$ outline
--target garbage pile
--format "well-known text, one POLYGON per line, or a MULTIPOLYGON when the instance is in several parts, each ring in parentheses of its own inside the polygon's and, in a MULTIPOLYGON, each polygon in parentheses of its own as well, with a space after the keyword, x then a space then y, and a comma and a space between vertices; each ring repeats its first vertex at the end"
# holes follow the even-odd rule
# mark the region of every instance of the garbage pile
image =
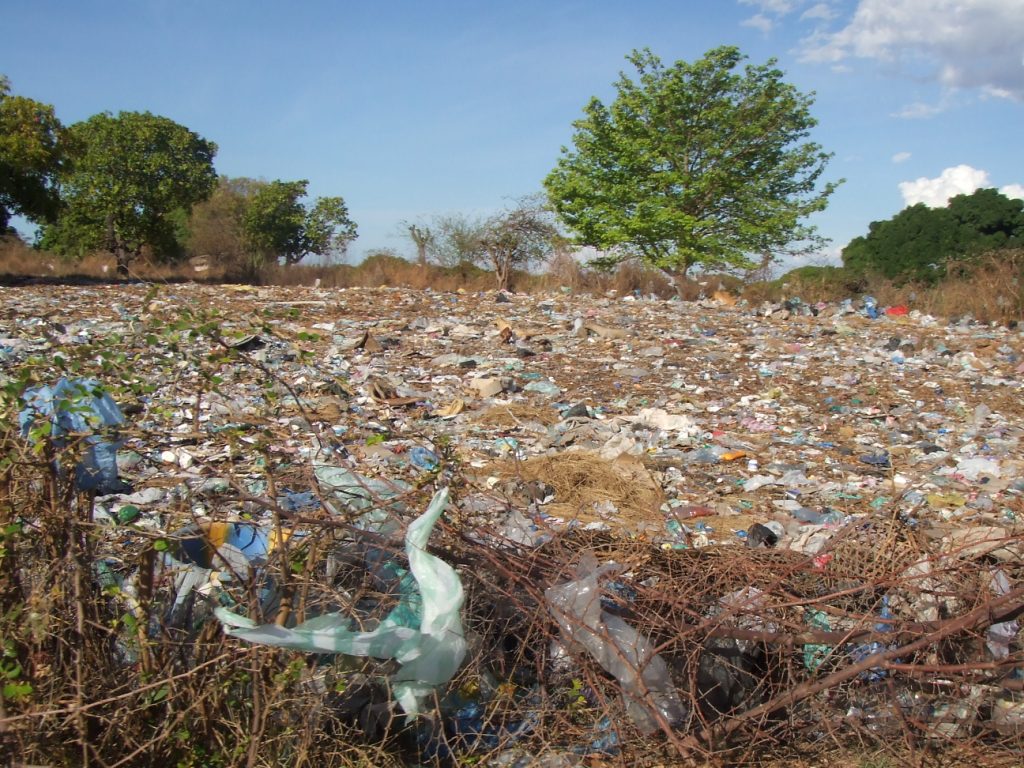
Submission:
MULTIPOLYGON (((131 613, 111 645, 119 665, 151 667, 155 639, 174 640, 179 675, 203 666, 198 648, 215 636, 239 649, 274 646, 310 660, 297 677, 314 722, 339 722, 368 744, 394 744, 394 760, 444 764, 475 757, 503 766, 592 764, 594 760, 752 763, 830 744, 1016 755, 1024 722, 1024 663, 1019 618, 1024 609, 1022 331, 959 319, 952 322, 864 297, 832 305, 683 302, 624 296, 449 294, 399 289, 317 289, 178 285, 3 288, 0 363, 5 388, 17 388, 21 442, 53 459, 53 472, 85 497, 96 554, 92 572, 117 613, 131 613)), ((34 512, 14 505, 8 516, 31 529, 34 512)))

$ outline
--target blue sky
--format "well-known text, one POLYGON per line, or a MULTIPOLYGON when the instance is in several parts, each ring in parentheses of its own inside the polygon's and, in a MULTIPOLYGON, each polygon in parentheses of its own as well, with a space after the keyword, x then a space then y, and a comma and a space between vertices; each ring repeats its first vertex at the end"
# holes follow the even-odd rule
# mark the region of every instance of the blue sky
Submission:
POLYGON ((629 50, 647 46, 666 62, 695 59, 716 45, 735 44, 757 64, 775 56, 791 84, 815 94, 816 140, 835 155, 826 175, 847 180, 814 222, 833 245, 809 261, 826 262, 872 221, 889 218, 910 201, 941 205, 950 194, 990 185, 1024 198, 1024 0, 689 0, 461 2, 418 2, 115 0, 0 0, 4 30, 0 66, 16 92, 52 104, 66 124, 102 111, 146 110, 172 118, 220 145, 215 165, 222 175, 309 180, 311 195, 342 195, 360 229, 352 260, 377 247, 412 255, 414 248, 401 236, 400 223, 455 212, 485 215, 524 195, 537 192, 591 95, 610 100, 629 50))

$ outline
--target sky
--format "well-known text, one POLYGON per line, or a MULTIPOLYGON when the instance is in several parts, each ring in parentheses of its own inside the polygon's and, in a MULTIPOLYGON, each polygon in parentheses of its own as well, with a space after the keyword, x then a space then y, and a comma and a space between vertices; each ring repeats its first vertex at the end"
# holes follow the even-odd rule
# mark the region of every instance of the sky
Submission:
POLYGON ((944 205, 950 195, 991 186, 1024 198, 1024 0, 516 0, 351 2, 344 0, 63 0, 0 0, 3 35, 0 66, 16 93, 51 104, 66 125, 105 111, 148 111, 171 118, 219 145, 215 166, 221 175, 287 180, 308 179, 310 195, 341 195, 360 231, 348 260, 359 261, 370 251, 387 247, 411 258, 415 251, 401 224, 449 214, 488 215, 540 190, 590 97, 614 100, 614 85, 632 49, 648 47, 665 62, 692 61, 719 45, 736 45, 756 65, 775 57, 789 84, 815 94, 813 139, 834 155, 824 178, 844 181, 825 210, 810 220, 832 244, 799 263, 836 263, 842 247, 876 221, 890 218, 908 204, 944 205))

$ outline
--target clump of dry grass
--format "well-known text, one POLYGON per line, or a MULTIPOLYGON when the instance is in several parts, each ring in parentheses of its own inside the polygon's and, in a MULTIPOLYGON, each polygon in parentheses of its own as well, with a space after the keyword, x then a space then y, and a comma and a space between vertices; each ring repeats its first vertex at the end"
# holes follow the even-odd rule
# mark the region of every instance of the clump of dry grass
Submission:
POLYGON ((518 477, 527 482, 536 481, 547 484, 554 489, 554 502, 547 508, 551 514, 583 522, 598 521, 610 522, 627 528, 644 527, 661 516, 660 507, 664 499, 660 486, 640 462, 626 457, 611 461, 589 451, 571 451, 531 458, 524 461, 508 463, 498 469, 499 474, 506 477, 518 477), (615 510, 611 520, 598 508, 610 503, 615 510))
POLYGON ((510 403, 503 405, 499 405, 489 408, 474 419, 477 424, 494 427, 507 428, 521 427, 524 423, 536 422, 546 426, 556 423, 559 419, 557 412, 553 408, 536 406, 526 403, 510 403))

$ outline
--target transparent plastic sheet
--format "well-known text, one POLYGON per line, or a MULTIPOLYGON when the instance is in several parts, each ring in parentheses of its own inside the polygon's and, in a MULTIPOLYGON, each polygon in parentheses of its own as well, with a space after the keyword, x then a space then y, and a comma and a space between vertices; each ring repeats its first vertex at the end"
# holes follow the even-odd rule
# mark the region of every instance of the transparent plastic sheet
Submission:
POLYGON ((351 618, 337 612, 310 619, 292 628, 269 625, 258 626, 252 620, 222 608, 215 611, 228 634, 250 642, 318 653, 338 653, 399 661, 401 667, 392 677, 394 696, 406 714, 412 718, 421 712, 421 699, 453 677, 465 657, 466 647, 460 613, 465 598, 461 579, 451 566, 426 551, 427 541, 448 500, 447 488, 436 493, 426 511, 408 527, 405 546, 412 578, 402 580, 403 593, 398 605, 370 632, 351 632, 351 618))
POLYGON ((545 597, 566 641, 587 651, 604 670, 616 678, 622 686, 628 715, 643 733, 652 733, 659 728, 656 712, 670 725, 677 726, 688 720, 688 713, 673 685, 667 665, 662 657, 654 653, 652 643, 621 618, 602 610, 599 577, 619 567, 614 564, 599 566, 593 553, 587 551, 581 559, 574 580, 546 589, 545 597))

